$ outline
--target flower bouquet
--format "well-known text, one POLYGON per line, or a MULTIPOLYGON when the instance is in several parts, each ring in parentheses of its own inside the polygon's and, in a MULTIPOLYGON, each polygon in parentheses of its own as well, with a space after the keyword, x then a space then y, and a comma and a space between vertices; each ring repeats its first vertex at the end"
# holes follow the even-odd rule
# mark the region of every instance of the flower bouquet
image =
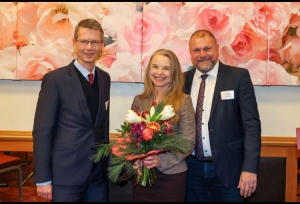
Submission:
POLYGON ((167 121, 175 115, 174 110, 171 105, 164 105, 163 103, 159 103, 151 107, 150 112, 146 111, 139 113, 135 110, 128 110, 128 114, 126 115, 124 124, 117 131, 121 133, 121 135, 114 144, 96 144, 96 152, 90 159, 95 162, 99 162, 100 158, 111 156, 110 166, 108 168, 108 177, 113 183, 117 183, 124 173, 128 179, 129 178, 136 174, 136 184, 140 185, 144 187, 153 185, 156 178, 156 173, 154 168, 149 169, 144 165, 139 169, 134 169, 132 163, 134 160, 141 160, 148 156, 157 154, 168 151, 171 152, 179 152, 186 153, 188 150, 189 140, 181 136, 179 132, 173 132, 172 125, 167 121))

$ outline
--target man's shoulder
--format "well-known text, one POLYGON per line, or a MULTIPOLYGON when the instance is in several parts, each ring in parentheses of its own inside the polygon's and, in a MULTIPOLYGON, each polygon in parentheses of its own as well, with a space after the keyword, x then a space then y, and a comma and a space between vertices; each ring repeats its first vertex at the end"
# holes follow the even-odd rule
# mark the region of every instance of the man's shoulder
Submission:
POLYGON ((242 76, 249 74, 250 74, 249 71, 245 68, 231 65, 220 63, 219 67, 219 71, 224 71, 228 73, 228 74, 233 76, 236 77, 242 76))
POLYGON ((194 74, 195 72, 195 68, 191 66, 192 67, 189 67, 187 71, 183 72, 183 75, 186 77, 194 74))
POLYGON ((221 62, 218 63, 220 63, 219 65, 219 69, 220 69, 224 68, 229 69, 233 71, 242 72, 243 72, 247 71, 245 72, 249 71, 245 68, 231 65, 225 64, 221 62))
POLYGON ((111 80, 110 77, 109 73, 105 71, 97 66, 95 66, 96 69, 98 73, 107 78, 110 80, 111 80))
POLYGON ((67 72, 69 68, 73 66, 74 65, 71 64, 64 66, 56 69, 50 72, 57 73, 67 72))
POLYGON ((61 67, 60 67, 56 69, 52 70, 45 74, 43 78, 45 78, 47 76, 55 76, 53 77, 63 75, 68 73, 69 68, 72 66, 72 63, 69 64, 65 66, 61 67))

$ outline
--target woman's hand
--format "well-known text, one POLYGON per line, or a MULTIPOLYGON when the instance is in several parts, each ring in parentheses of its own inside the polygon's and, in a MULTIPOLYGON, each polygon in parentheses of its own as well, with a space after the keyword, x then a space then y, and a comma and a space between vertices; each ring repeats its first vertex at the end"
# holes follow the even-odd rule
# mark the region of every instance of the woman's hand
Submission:
POLYGON ((144 165, 149 169, 154 167, 158 167, 160 163, 160 159, 158 155, 153 155, 149 156, 143 159, 142 161, 143 165, 144 165))
POLYGON ((133 168, 136 169, 140 169, 142 166, 143 165, 141 160, 135 160, 133 164, 133 168))

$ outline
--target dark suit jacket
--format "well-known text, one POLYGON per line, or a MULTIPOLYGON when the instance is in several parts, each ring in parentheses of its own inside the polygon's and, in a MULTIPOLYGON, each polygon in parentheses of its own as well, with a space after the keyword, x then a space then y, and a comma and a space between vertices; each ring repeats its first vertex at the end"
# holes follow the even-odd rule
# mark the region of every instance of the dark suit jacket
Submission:
MULTIPOLYGON (((251 80, 250 75, 247 69, 229 66, 220 62, 213 98, 210 116, 208 124, 210 142, 216 175, 217 175, 221 183, 226 187, 237 186, 239 181, 241 171, 245 171, 255 173, 257 174, 260 160, 261 138, 261 126, 254 89, 251 80), (234 99, 226 100, 221 100, 221 92, 234 90, 234 99)), ((184 73, 185 77, 185 93, 190 94, 195 68, 184 73)))
MULTIPOLYGON (((45 75, 42 82, 37 104, 34 122, 33 132, 34 162, 34 179, 36 183, 40 183, 52 180, 53 184, 64 185, 78 185, 83 183, 88 177, 92 167, 93 162, 89 159, 94 153, 94 148, 95 142, 109 142, 109 110, 110 88, 110 75, 97 67, 96 72, 99 88, 99 103, 97 117, 94 125, 85 95, 74 65, 74 60, 69 65, 50 72, 45 75)), ((103 176, 107 174, 108 159, 104 159, 97 165, 101 165, 103 176)))

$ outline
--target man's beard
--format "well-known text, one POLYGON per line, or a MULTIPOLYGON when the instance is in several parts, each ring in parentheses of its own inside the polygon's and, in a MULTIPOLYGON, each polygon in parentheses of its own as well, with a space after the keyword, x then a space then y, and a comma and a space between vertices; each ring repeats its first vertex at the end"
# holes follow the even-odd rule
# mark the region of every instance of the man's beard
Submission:
MULTIPOLYGON (((206 73, 213 69, 215 65, 217 62, 218 61, 213 61, 213 60, 209 58, 211 57, 205 58, 207 57, 204 57, 200 59, 200 63, 202 60, 206 60, 209 59, 209 61, 206 61, 205 64, 204 64, 200 66, 199 63, 198 63, 194 66, 200 71, 203 73, 206 73)), ((198 61, 199 61, 198 59, 197 63, 198 61)))

